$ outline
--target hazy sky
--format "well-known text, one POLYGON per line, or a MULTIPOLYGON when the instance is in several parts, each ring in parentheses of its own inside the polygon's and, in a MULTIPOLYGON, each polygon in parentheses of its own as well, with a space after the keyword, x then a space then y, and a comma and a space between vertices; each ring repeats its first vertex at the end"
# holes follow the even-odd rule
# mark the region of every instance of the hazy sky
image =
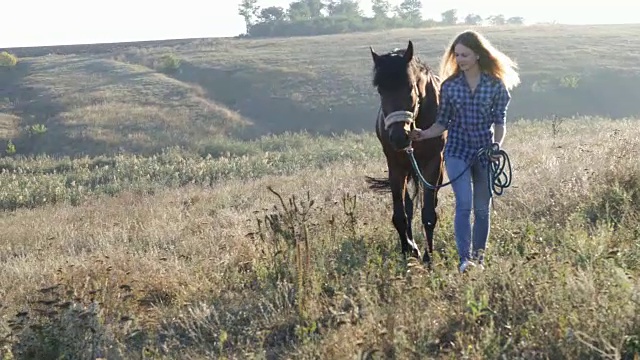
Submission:
MULTIPOLYGON (((165 7, 160 0, 113 0, 100 2, 69 0, 11 0, 2 5, 2 30, 0 34, 0 47, 34 46, 43 45, 151 40, 174 38, 236 36, 244 31, 244 20, 237 14, 238 0, 181 0, 168 2, 165 7)), ((595 2, 591 5, 584 5, 584 1, 539 0, 531 1, 529 5, 516 5, 525 1, 489 0, 461 0, 433 1, 425 0, 425 4, 435 3, 424 8, 424 17, 440 19, 440 13, 455 7, 462 18, 470 11, 485 16, 501 13, 507 16, 523 16, 527 22, 556 21, 569 24, 640 23, 640 1, 612 0, 595 2)), ((257 0, 260 7, 281 6, 286 8, 291 1, 285 0, 257 0)), ((370 0, 361 0, 361 7, 369 13, 370 0)), ((402 0, 390 0, 395 5, 402 0)))

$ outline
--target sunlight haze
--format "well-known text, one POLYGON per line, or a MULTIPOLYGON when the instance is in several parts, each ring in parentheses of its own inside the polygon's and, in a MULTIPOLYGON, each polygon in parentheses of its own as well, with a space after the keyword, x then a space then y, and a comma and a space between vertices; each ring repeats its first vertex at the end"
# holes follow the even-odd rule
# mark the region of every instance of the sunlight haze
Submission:
MULTIPOLYGON (((0 47, 13 47, 152 40, 203 37, 229 37, 244 33, 244 20, 238 13, 238 1, 205 1, 183 0, 162 6, 160 2, 147 0, 133 1, 115 0, 93 7, 87 2, 64 0, 53 2, 38 0, 11 1, 3 7, 5 28, 12 30, 0 32, 0 47)), ((467 0, 453 0, 435 5, 425 5, 423 12, 425 18, 440 19, 440 13, 455 7, 461 19, 468 13, 476 13, 484 17, 495 14, 502 14, 507 17, 522 16, 529 23, 554 21, 567 24, 591 24, 636 23, 640 5, 623 0, 611 0, 605 3, 595 3, 588 5, 571 2, 564 4, 558 1, 542 0, 525 5, 517 2, 498 0, 475 1, 467 0)), ((280 0, 257 1, 260 7, 279 6, 287 8, 290 1, 280 0)), ((361 6, 366 15, 370 13, 370 1, 360 1, 361 6)), ((401 1, 390 1, 395 5, 401 1)))

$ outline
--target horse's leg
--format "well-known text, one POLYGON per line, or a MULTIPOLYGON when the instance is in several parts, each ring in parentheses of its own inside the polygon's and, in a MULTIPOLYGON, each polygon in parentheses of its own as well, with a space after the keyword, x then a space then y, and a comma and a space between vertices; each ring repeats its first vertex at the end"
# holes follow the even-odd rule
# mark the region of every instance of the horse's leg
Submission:
POLYGON ((405 210, 405 199, 407 172, 391 168, 389 170, 389 178, 393 203, 393 209, 392 222, 399 236, 403 255, 406 257, 407 253, 411 253, 411 255, 417 258, 420 258, 420 252, 414 241, 408 235, 408 223, 407 214, 405 210))
MULTIPOLYGON (((426 247, 422 261, 429 264, 431 260, 430 254, 433 254, 433 247, 434 233, 438 220, 438 216, 436 211, 438 203, 438 189, 434 190, 426 187, 424 189, 424 198, 421 216, 422 221, 425 231, 426 247)), ((441 184, 443 180, 442 155, 438 154, 428 162, 424 168, 424 177, 429 183, 436 186, 441 184)))
POLYGON ((405 211, 407 219, 407 233, 408 239, 413 240, 412 225, 412 223, 414 212, 413 208, 414 204, 410 194, 408 186, 407 185, 405 192, 404 203, 405 207, 405 211))

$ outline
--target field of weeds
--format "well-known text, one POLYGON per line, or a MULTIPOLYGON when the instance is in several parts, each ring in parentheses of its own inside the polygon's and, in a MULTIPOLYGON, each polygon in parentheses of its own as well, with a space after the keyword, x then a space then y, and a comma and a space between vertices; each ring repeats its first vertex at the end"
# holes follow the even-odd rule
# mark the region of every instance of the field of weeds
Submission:
POLYGON ((514 166, 513 185, 494 204, 486 270, 459 275, 452 229, 453 203, 450 188, 442 189, 433 270, 402 260, 391 220, 391 197, 367 191, 364 175, 382 175, 386 168, 374 135, 345 135, 325 138, 286 134, 250 142, 222 141, 216 146, 216 156, 202 157, 172 149, 153 158, 129 155, 68 160, 46 157, 2 159, 0 202, 5 211, 0 217, 0 359, 193 359, 360 358, 367 359, 588 358, 637 359, 640 351, 640 225, 640 130, 637 119, 576 118, 557 121, 522 121, 510 124, 505 145, 514 166))

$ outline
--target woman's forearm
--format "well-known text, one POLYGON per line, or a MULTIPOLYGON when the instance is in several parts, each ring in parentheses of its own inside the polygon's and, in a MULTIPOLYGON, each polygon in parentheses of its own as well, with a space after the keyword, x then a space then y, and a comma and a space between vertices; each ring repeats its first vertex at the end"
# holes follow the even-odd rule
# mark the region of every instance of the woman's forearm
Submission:
POLYGON ((421 138, 425 139, 432 138, 436 137, 442 134, 446 129, 444 126, 438 123, 434 123, 432 126, 425 130, 424 130, 422 136, 421 134, 421 138))
POLYGON ((498 143, 501 148, 506 133, 506 129, 505 125, 496 125, 498 124, 494 125, 494 143, 498 143))

